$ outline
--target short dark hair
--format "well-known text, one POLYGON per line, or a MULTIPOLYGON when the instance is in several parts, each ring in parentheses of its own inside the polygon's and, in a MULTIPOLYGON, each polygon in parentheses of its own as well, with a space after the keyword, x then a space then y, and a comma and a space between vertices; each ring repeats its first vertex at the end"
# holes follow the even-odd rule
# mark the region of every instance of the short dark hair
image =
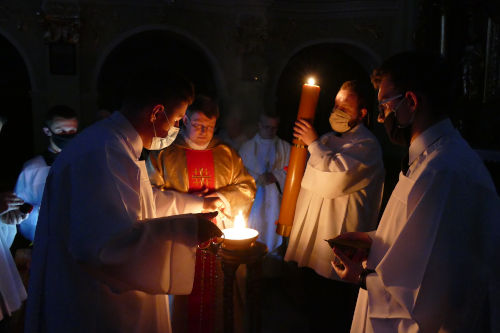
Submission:
POLYGON ((353 93, 357 96, 358 106, 361 109, 365 108, 370 112, 373 105, 374 94, 373 90, 368 83, 364 83, 358 80, 350 80, 343 83, 340 90, 347 90, 353 93))
POLYGON ((46 125, 50 126, 52 121, 57 117, 68 119, 77 118, 77 114, 74 109, 70 108, 69 106, 63 105, 58 105, 51 107, 46 114, 45 119, 45 121, 46 125))
POLYGON ((142 71, 129 76, 124 86, 122 93, 123 106, 139 109, 149 106, 153 106, 158 104, 167 105, 174 105, 183 102, 192 103, 194 98, 194 88, 191 82, 177 73, 160 71, 142 71))
POLYGON ((211 118, 216 117, 214 118, 218 119, 220 115, 218 104, 215 100, 208 96, 202 95, 197 95, 192 104, 187 108, 186 115, 189 117, 194 113, 198 112, 204 114, 206 117, 211 118))
POLYGON ((259 115, 259 121, 264 117, 272 119, 276 119, 280 120, 280 115, 277 113, 273 111, 266 111, 268 110, 261 112, 259 115))
POLYGON ((429 100, 434 112, 440 113, 449 111, 448 109, 452 94, 453 84, 451 69, 449 65, 444 58, 436 54, 419 51, 407 51, 393 56, 388 59, 377 69, 373 73, 371 77, 374 87, 378 89, 381 81, 385 77, 389 77, 396 89, 403 93, 407 91, 411 91, 425 95, 429 100))

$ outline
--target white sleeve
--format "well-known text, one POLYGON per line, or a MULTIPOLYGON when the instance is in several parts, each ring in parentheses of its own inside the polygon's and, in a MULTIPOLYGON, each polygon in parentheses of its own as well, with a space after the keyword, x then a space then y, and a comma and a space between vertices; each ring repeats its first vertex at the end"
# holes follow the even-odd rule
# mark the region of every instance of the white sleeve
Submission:
POLYGON ((153 193, 155 198, 156 208, 156 216, 169 216, 174 215, 194 213, 198 213, 202 212, 203 208, 204 198, 196 196, 191 194, 170 190, 163 191, 153 187, 153 193))
MULTIPOLYGON (((197 240, 197 219, 193 216, 162 218, 149 223, 136 223, 141 212, 139 169, 131 158, 118 149, 108 148, 105 154, 90 154, 71 164, 70 170, 60 171, 70 173, 70 177, 64 177, 65 182, 57 185, 71 198, 68 250, 76 260, 93 272, 104 282, 119 290, 139 290, 151 293, 167 293, 172 292, 189 293, 194 275, 194 253, 197 240)), ((57 192, 50 196, 55 199, 62 194, 57 192)))
POLYGON ((417 322, 421 331, 439 331, 439 327, 448 327, 451 331, 474 323, 467 314, 475 313, 488 297, 488 289, 492 258, 497 255, 488 251, 487 241, 498 237, 484 232, 492 225, 497 223, 485 214, 493 208, 491 204, 492 193, 460 177, 455 177, 453 172, 431 172, 421 175, 409 192, 393 193, 407 216, 407 221, 391 221, 393 229, 397 223, 404 223, 402 228, 376 267, 376 274, 367 275, 367 283, 369 310, 368 316, 377 320, 398 319, 407 319, 417 322), (469 301, 473 294, 475 302, 469 301))

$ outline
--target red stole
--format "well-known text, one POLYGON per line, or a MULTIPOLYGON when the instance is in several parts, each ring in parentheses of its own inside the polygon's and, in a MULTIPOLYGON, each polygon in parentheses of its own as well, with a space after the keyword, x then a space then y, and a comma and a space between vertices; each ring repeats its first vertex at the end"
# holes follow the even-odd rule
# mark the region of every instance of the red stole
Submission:
POLYGON ((215 188, 215 177, 212 150, 197 150, 185 149, 187 169, 189 181, 189 192, 195 192, 207 188, 212 192, 215 188))
MULTIPOLYGON (((214 332, 215 322, 216 262, 216 256, 209 252, 197 249, 196 255, 195 274, 192 293, 188 296, 188 333, 200 332, 209 333, 214 332)), ((185 149, 188 179, 189 179, 189 191, 190 193, 208 189, 209 193, 215 190, 215 177, 212 150, 199 150, 185 149)))

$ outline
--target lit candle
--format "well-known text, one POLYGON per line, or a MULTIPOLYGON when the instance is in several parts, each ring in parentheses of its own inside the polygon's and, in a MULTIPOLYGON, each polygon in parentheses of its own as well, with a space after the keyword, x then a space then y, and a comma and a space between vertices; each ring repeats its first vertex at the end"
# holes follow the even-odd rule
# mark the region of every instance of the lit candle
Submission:
POLYGON ((251 246, 257 238, 259 234, 257 230, 246 227, 246 224, 241 210, 236 217, 232 228, 223 229, 224 239, 223 247, 234 249, 242 249, 251 246))
MULTIPOLYGON (((280 214, 278 219, 276 232, 281 235, 287 237, 290 235, 294 217, 297 199, 300 189, 301 182, 305 169, 307 154, 307 147, 303 141, 297 138, 293 138, 292 145, 281 205, 280 214)), ((306 120, 312 124, 313 123, 317 104, 320 90, 319 86, 315 84, 314 78, 309 78, 308 83, 303 85, 298 111, 297 118, 306 120)))

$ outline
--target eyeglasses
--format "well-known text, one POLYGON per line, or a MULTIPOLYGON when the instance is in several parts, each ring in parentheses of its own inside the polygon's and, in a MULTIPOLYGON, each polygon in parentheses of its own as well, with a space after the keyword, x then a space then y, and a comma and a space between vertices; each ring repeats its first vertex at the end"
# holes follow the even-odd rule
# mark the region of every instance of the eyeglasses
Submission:
POLYGON ((216 129, 215 128, 214 126, 206 126, 198 123, 192 122, 187 116, 186 118, 194 129, 198 131, 200 131, 204 130, 208 132, 212 132, 216 129))
POLYGON ((404 95, 402 94, 398 94, 398 95, 387 98, 380 101, 378 107, 379 113, 379 117, 381 118, 385 118, 386 113, 387 109, 390 112, 394 112, 398 109, 402 102, 402 101, 393 109, 390 108, 389 103, 396 100, 404 97, 404 95))

